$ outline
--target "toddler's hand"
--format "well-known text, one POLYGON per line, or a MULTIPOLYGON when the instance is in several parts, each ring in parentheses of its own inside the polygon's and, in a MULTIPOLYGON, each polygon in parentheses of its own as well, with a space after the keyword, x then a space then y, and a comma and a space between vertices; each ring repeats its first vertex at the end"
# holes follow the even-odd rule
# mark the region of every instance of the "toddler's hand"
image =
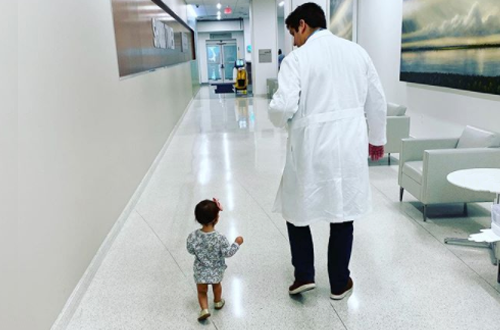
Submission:
POLYGON ((239 245, 243 244, 244 240, 243 241, 243 237, 239 236, 235 239, 235 242, 239 245))

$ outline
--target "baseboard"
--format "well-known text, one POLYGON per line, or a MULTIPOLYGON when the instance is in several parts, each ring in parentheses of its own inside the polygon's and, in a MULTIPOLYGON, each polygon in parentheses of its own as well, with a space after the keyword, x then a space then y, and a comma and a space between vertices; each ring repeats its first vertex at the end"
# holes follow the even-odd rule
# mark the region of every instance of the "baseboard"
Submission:
POLYGON ((103 242, 67 301, 61 312, 51 328, 51 330, 66 330, 90 285, 94 277, 126 221, 137 204, 144 190, 148 184, 158 165, 165 153, 180 124, 183 120, 195 97, 193 97, 186 107, 183 113, 174 127, 167 140, 143 178, 129 201, 103 242))

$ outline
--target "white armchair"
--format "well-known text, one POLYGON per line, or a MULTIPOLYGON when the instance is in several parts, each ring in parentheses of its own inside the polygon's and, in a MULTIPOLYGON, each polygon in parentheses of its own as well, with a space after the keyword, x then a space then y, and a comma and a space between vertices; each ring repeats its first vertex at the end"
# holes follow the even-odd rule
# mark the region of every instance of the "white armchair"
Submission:
POLYGON ((423 218, 426 222, 428 205, 443 203, 463 203, 466 211, 466 203, 475 202, 492 202, 495 196, 490 193, 476 192, 457 187, 449 183, 446 178, 448 174, 456 170, 472 168, 500 168, 500 161, 499 134, 483 131, 471 127, 467 127, 461 138, 437 139, 403 139, 401 145, 398 181, 400 188, 400 201, 402 201, 404 190, 406 190, 424 204, 423 218), (470 140, 470 131, 475 132, 488 133, 488 139, 481 142, 470 140))
POLYGON ((384 148, 386 153, 388 153, 388 163, 390 166, 390 157, 391 153, 400 153, 401 145, 401 140, 405 138, 409 138, 410 126, 410 117, 405 115, 406 110, 406 106, 399 105, 392 103, 387 103, 387 124, 386 128, 387 142, 384 148))

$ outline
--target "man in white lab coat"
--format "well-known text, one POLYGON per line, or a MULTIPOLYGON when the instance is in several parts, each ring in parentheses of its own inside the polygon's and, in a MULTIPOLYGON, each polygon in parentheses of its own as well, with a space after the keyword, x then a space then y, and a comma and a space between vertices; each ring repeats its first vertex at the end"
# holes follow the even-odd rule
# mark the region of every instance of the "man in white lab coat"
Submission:
POLYGON ((353 283, 348 269, 353 241, 353 221, 365 216, 371 210, 371 199, 367 157, 377 160, 383 156, 383 147, 386 142, 386 101, 378 75, 368 54, 358 44, 336 37, 326 29, 326 21, 323 9, 314 3, 306 3, 296 8, 287 18, 285 23, 294 40, 294 46, 299 46, 282 61, 278 77, 279 88, 269 105, 269 118, 276 127, 287 127, 288 135, 285 167, 273 210, 279 212, 286 220, 296 281, 289 288, 289 294, 297 294, 315 288, 313 244, 309 225, 317 221, 330 222, 330 236, 328 252, 328 269, 332 299, 342 299, 352 291, 353 283))

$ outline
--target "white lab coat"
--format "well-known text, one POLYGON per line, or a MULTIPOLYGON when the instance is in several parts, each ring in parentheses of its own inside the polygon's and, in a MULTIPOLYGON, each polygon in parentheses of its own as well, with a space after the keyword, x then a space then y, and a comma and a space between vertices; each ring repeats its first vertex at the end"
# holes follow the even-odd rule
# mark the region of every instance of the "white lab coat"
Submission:
POLYGON ((368 54, 358 45, 335 36, 327 30, 321 30, 310 36, 304 45, 290 53, 282 62, 278 78, 279 87, 269 106, 269 118, 276 127, 287 127, 288 135, 285 167, 273 210, 282 214, 285 220, 297 226, 305 226, 320 220, 331 222, 341 222, 358 219, 371 211, 371 197, 368 170, 368 143, 375 145, 384 145, 386 141, 386 100, 378 75, 368 54), (367 134, 367 122, 370 129, 367 134))

